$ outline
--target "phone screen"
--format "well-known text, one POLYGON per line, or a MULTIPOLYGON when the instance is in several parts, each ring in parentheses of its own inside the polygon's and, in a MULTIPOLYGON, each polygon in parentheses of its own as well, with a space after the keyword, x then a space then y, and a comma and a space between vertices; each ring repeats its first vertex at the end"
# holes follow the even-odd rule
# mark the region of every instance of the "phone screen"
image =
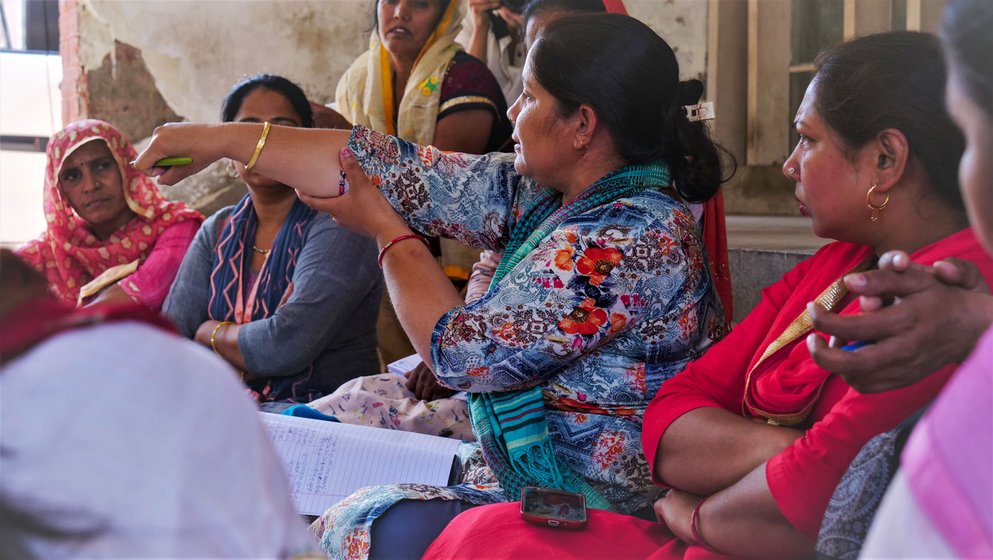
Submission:
POLYGON ((571 528, 578 528, 585 525, 587 518, 585 499, 583 495, 576 493, 533 487, 526 487, 522 489, 521 513, 523 518, 529 521, 554 527, 571 528))

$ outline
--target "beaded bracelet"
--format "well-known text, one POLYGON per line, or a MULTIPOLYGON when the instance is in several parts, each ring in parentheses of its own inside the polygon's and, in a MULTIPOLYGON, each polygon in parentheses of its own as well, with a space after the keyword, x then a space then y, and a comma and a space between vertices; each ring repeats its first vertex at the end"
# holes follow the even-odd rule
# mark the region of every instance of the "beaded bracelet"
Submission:
POLYGON ((218 356, 222 356, 221 355, 216 346, 216 336, 222 327, 233 324, 232 322, 228 321, 222 321, 217 324, 213 330, 210 339, 210 343, 213 350, 218 356))
POLYGON ((408 239, 416 239, 420 241, 430 250, 430 246, 428 240, 422 236, 414 233, 410 233, 408 234, 400 235, 387 243, 380 249, 377 261, 380 268, 382 269, 383 265, 383 259, 387 251, 395 244, 408 239))
POLYGON ((266 121, 264 124, 263 130, 258 141, 253 154, 245 167, 245 172, 250 172, 255 165, 266 143, 271 127, 270 122, 266 121))

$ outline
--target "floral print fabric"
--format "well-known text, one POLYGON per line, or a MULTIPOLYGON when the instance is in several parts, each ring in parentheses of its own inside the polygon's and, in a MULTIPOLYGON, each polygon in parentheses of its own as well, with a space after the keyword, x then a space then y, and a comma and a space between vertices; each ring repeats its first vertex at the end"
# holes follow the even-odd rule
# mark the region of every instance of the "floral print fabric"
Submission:
POLYGON ((390 373, 359 377, 343 384, 331 394, 308 403, 309 406, 327 415, 335 416, 339 421, 350 424, 422 433, 470 441, 474 440, 466 401, 458 398, 446 398, 429 401, 418 400, 413 392, 406 388, 406 377, 390 373))
MULTIPOLYGON (((620 511, 630 513, 650 505, 657 495, 640 444, 642 413, 660 386, 724 334, 726 326, 707 271, 706 260, 695 222, 686 205, 669 195, 665 184, 567 219, 478 301, 452 309, 439 320, 431 340, 435 374, 444 385, 471 392, 516 390, 539 386, 543 391, 550 437, 558 460, 582 476, 620 511)), ((522 211, 545 190, 515 172, 512 154, 469 155, 444 153, 431 147, 421 147, 356 126, 348 143, 364 170, 413 228, 432 236, 453 237, 466 244, 501 250, 522 211)), ((402 487, 384 487, 330 510, 318 524, 368 528, 370 515, 385 503, 410 498, 402 487)), ((479 488, 459 486, 443 490, 475 504, 504 499, 498 488, 489 487, 483 499, 479 488)))

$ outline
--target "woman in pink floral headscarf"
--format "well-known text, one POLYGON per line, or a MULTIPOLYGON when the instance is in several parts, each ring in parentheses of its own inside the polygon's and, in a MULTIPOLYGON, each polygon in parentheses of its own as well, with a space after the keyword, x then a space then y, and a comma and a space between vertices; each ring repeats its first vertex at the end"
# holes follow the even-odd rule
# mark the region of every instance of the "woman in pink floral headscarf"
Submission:
POLYGON ((136 157, 135 149, 114 126, 100 120, 83 120, 71 124, 53 136, 47 146, 48 163, 45 178, 44 209, 48 228, 38 239, 29 242, 17 251, 18 255, 46 275, 52 291, 63 301, 75 304, 130 299, 156 310, 160 308, 187 249, 204 217, 182 203, 165 200, 150 179, 132 169, 128 163, 136 157))

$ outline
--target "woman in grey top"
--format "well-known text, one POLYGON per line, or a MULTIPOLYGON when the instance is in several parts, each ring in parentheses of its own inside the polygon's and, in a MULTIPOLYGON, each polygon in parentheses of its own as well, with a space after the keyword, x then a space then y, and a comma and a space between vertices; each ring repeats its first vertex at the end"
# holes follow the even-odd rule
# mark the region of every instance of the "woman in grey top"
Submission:
MULTIPOLYGON (((267 409, 280 408, 271 401, 307 402, 330 392, 346 380, 378 370, 375 327, 383 281, 375 263, 375 243, 341 228, 326 214, 320 214, 299 202, 292 189, 253 172, 250 164, 232 163, 250 192, 237 205, 223 209, 203 223, 186 256, 162 310, 185 335, 209 347, 243 373, 242 377, 255 396, 267 409)), ((223 101, 222 120, 312 127, 313 117, 305 95, 295 84, 277 76, 259 75, 237 84, 223 101)))

